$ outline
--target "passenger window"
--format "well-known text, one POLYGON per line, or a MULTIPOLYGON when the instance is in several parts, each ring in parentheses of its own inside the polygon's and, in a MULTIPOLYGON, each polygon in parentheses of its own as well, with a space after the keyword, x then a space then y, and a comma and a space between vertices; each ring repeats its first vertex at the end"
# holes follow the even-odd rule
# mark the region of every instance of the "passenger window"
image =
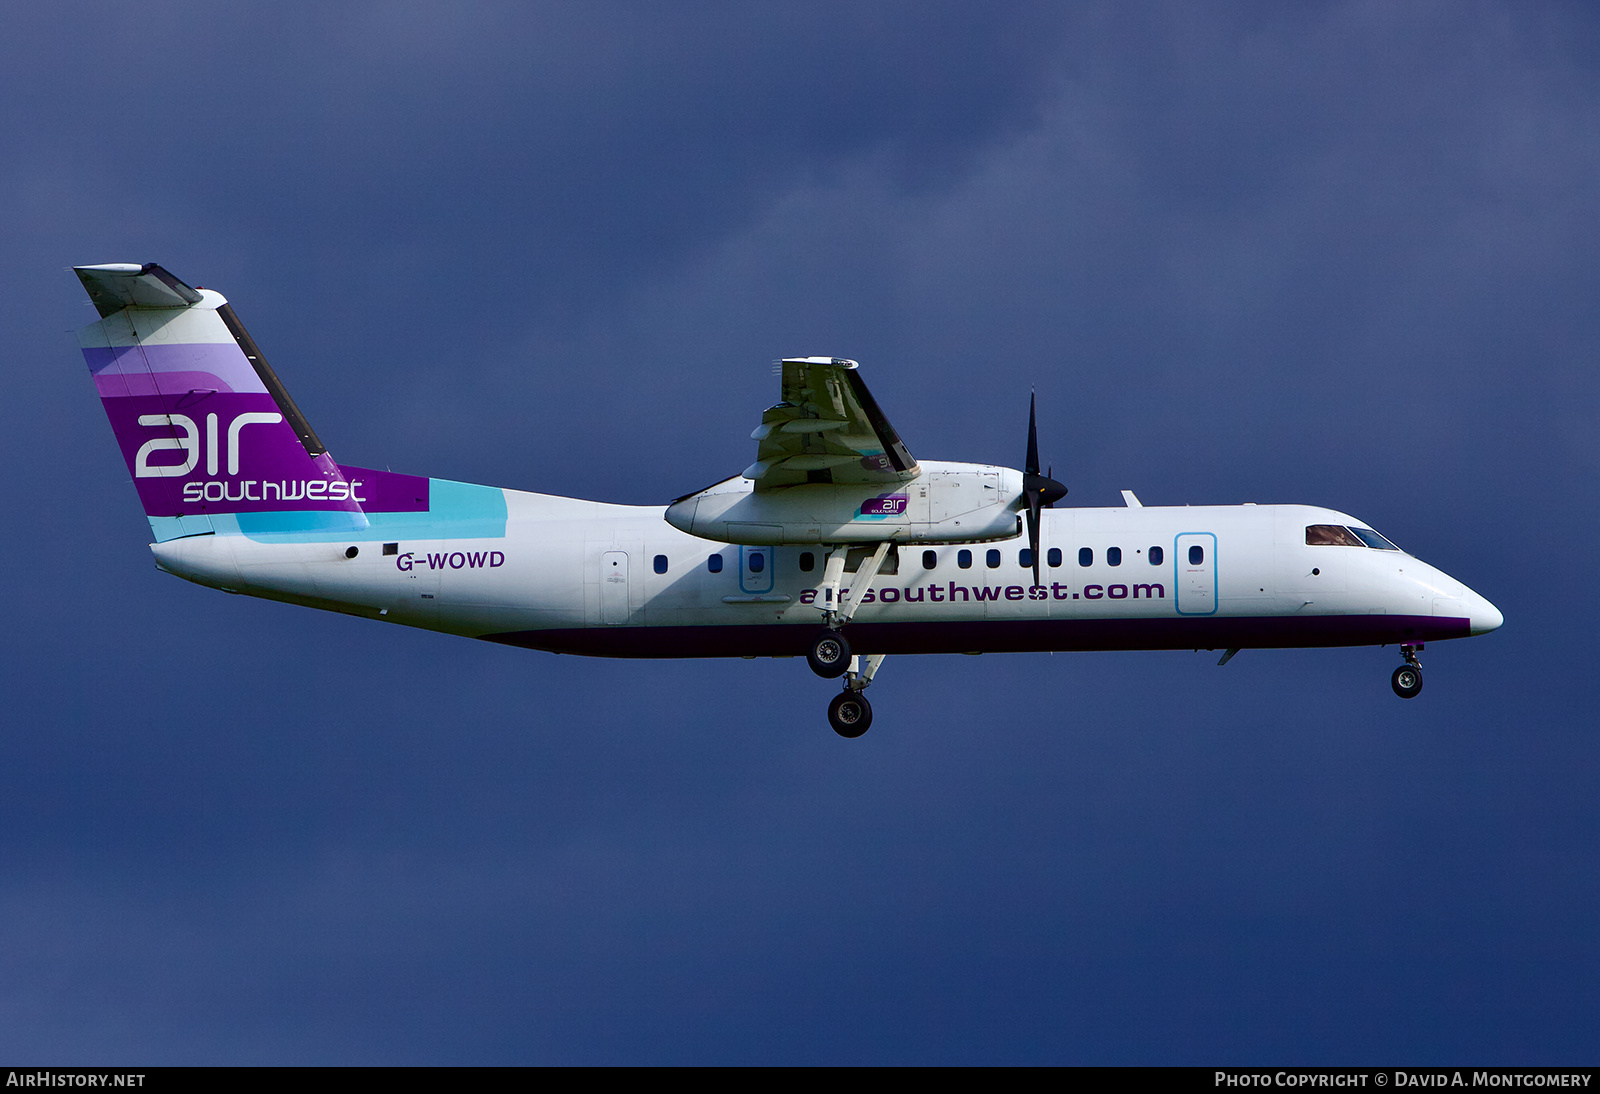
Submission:
POLYGON ((800 554, 799 559, 799 569, 803 572, 812 572, 815 566, 815 555, 811 552, 807 551, 800 554))
POLYGON ((1120 566, 1122 559, 1122 553, 1120 547, 1112 547, 1107 549, 1106 558, 1108 566, 1120 566))
POLYGON ((957 559, 958 567, 964 569, 972 568, 972 552, 967 549, 963 549, 958 552, 957 559))
POLYGON ((986 552, 986 564, 988 568, 998 568, 1001 563, 1001 552, 996 549, 991 549, 986 552))
POLYGON ((1189 547, 1188 556, 1190 565, 1199 565, 1203 563, 1204 559, 1204 549, 1199 545, 1193 545, 1189 547))
POLYGON ((1091 548, 1084 547, 1080 549, 1078 558, 1080 567, 1089 567, 1093 565, 1093 560, 1094 554, 1091 548))
POLYGON ((935 569, 937 562, 937 555, 935 551, 931 550, 925 550, 922 555, 922 564, 925 570, 931 570, 935 569))
POLYGON ((719 554, 714 554, 708 557, 707 564, 709 572, 714 574, 722 572, 723 566, 723 557, 719 554))
POLYGON ((1018 559, 1019 566, 1026 569, 1033 567, 1033 551, 1029 548, 1023 548, 1019 550, 1018 559))
POLYGON ((1051 548, 1047 553, 1046 559, 1049 566, 1053 568, 1061 567, 1062 561, 1062 551, 1058 548, 1051 548))
POLYGON ((654 555, 653 564, 653 569, 656 574, 665 574, 668 570, 668 559, 666 555, 662 554, 654 555))
POLYGON ((1158 546, 1153 546, 1149 548, 1148 557, 1151 565, 1161 565, 1164 559, 1164 552, 1162 547, 1158 546))
POLYGON ((746 557, 748 569, 752 573, 760 573, 764 571, 765 565, 765 557, 764 552, 757 551, 749 553, 746 557))

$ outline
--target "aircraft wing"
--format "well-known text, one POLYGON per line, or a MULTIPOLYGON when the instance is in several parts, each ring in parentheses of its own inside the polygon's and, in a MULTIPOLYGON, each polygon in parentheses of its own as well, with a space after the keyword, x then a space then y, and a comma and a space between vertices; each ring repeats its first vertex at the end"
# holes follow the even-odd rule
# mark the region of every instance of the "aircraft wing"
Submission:
POLYGON ((766 410, 752 437, 758 442, 757 459, 743 474, 754 481, 757 492, 811 482, 847 484, 894 484, 914 478, 920 469, 861 380, 856 362, 837 358, 814 357, 781 360, 781 402, 766 410))

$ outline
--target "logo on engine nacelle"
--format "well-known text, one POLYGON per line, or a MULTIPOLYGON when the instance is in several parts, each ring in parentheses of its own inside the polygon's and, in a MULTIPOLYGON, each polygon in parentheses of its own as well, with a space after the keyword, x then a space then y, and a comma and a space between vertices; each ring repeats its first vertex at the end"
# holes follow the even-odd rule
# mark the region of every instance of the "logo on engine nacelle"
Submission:
POLYGON ((904 493, 893 493, 876 497, 863 502, 858 511, 858 517, 880 518, 905 514, 908 503, 908 495, 904 493))

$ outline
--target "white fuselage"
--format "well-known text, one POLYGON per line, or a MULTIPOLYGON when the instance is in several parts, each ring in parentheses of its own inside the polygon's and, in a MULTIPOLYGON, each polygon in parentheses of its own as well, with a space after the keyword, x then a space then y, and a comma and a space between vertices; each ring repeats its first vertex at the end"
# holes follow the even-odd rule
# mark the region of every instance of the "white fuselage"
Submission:
MULTIPOLYGON (((1022 561, 1026 538, 967 544, 899 543, 896 571, 880 573, 857 607, 848 629, 856 651, 890 653, 1002 650, 1279 647, 1405 643, 1483 633, 1500 625, 1500 612, 1462 583, 1400 550, 1306 544, 1308 525, 1360 525, 1353 517, 1298 504, 1055 509, 1042 514, 1040 585, 1022 561)), ((621 506, 506 490, 504 535, 457 536, 448 525, 412 527, 394 537, 375 529, 345 539, 290 543, 295 537, 238 534, 190 536, 152 545, 160 568, 204 585, 440 631, 560 652, 647 657, 800 654, 823 619, 816 602, 827 547, 734 545, 697 538, 667 524, 662 507, 621 506)))

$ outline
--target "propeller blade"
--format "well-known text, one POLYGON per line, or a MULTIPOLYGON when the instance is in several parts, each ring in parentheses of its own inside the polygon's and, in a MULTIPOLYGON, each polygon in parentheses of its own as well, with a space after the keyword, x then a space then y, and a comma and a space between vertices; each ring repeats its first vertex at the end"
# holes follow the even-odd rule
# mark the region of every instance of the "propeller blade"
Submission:
POLYGON ((1038 506, 1031 498, 1027 513, 1027 524, 1034 581, 1033 585, 1038 587, 1041 583, 1040 570, 1040 546, 1039 542, 1040 524, 1040 511, 1038 506))
POLYGON ((1068 492, 1066 487, 1048 475, 1040 475, 1039 468, 1036 417, 1036 393, 1031 392, 1027 449, 1023 477, 1023 498, 1027 514, 1030 552, 1035 586, 1041 584, 1040 567, 1040 515, 1042 508, 1050 508, 1068 492))
POLYGON ((1026 459, 1024 469, 1025 475, 1038 476, 1039 468, 1036 421, 1036 394, 1030 391, 1030 403, 1029 426, 1026 459))

